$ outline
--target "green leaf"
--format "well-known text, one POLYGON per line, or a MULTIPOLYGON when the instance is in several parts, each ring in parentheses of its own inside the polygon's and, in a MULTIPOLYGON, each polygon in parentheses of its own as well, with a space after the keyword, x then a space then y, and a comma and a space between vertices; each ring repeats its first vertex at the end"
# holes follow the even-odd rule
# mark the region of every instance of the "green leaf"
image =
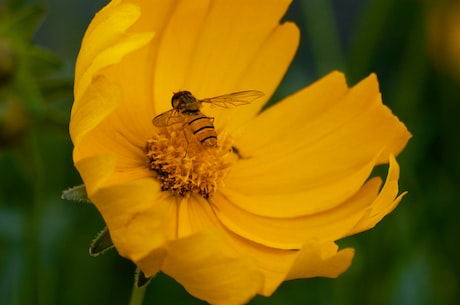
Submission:
POLYGON ((84 184, 82 184, 68 189, 62 192, 61 199, 69 200, 73 201, 86 202, 91 203, 91 202, 88 197, 84 184))
POLYGON ((111 239, 110 234, 106 226, 101 232, 100 231, 91 244, 89 250, 89 254, 92 256, 97 256, 104 253, 112 248, 113 248, 113 243, 111 239))

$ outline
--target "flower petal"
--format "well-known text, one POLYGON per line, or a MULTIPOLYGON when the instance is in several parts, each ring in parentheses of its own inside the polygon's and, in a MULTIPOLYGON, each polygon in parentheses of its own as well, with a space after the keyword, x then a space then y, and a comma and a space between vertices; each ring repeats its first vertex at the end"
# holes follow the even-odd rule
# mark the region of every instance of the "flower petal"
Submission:
POLYGON ((152 40, 154 33, 150 31, 141 33, 135 32, 127 32, 128 28, 138 19, 140 14, 137 6, 130 4, 124 4, 119 6, 109 5, 97 16, 94 27, 90 26, 85 36, 77 61, 75 79, 75 99, 79 100, 92 80, 102 69, 119 63, 124 56, 137 49, 144 46, 152 40), (104 11, 109 10, 109 12, 104 11))
POLYGON ((164 202, 170 199, 165 197, 165 193, 161 192, 157 183, 152 179, 142 179, 119 185, 114 185, 102 188, 90 196, 91 199, 104 218, 110 233, 114 245, 121 256, 128 258, 135 262, 142 269, 146 276, 150 276, 154 274, 159 270, 161 262, 165 254, 166 231, 167 223, 166 224, 167 206, 164 202))
POLYGON ((258 293, 269 297, 279 286, 284 281, 289 279, 306 278, 321 276, 328 277, 335 277, 347 269, 353 256, 353 249, 344 249, 337 252, 337 246, 331 241, 320 241, 313 239, 304 242, 300 250, 284 250, 267 247, 247 240, 228 232, 228 236, 227 241, 232 247, 238 255, 251 257, 255 259, 259 268, 264 275, 264 286, 258 293))
MULTIPOLYGON (((77 146, 83 136, 95 127, 110 113, 115 109, 120 100, 120 88, 105 77, 101 76, 95 78, 80 100, 74 102, 72 110, 70 125, 70 135, 75 146, 77 146)), ((78 156, 76 160, 80 159, 78 156)))
MULTIPOLYGON (((252 62, 257 58, 263 47, 273 45, 269 41, 279 25, 279 21, 290 3, 288 0, 278 1, 264 1, 260 0, 252 1, 236 0, 231 2, 225 1, 217 1, 201 0, 192 2, 186 1, 180 2, 171 17, 162 38, 155 69, 155 100, 161 112, 171 108, 170 101, 172 93, 179 90, 189 90, 199 98, 211 97, 241 90, 264 89, 241 87, 247 85, 241 82, 252 62), (184 27, 184 20, 192 21, 184 27)), ((298 41, 297 35, 294 41, 288 43, 286 56, 278 49, 281 63, 271 62, 273 75, 258 75, 263 79, 257 84, 263 84, 262 80, 273 78, 277 83, 286 70, 298 41), (287 62, 284 57, 289 57, 287 62)), ((267 91, 272 92, 277 85, 270 80, 269 85, 274 86, 267 91)), ((294 36, 289 33, 289 40, 294 36)), ((273 49, 267 53, 274 54, 273 49)), ((278 36, 277 41, 282 41, 278 36)), ((280 43, 275 44, 279 47, 280 43)))
POLYGON ((103 182, 105 182, 114 170, 115 166, 115 159, 113 155, 107 154, 99 154, 76 161, 75 165, 77 168, 85 184, 86 189, 89 197, 91 199, 92 195, 98 190, 103 182))
POLYGON ((75 146, 74 153, 74 160, 78 168, 79 161, 85 158, 103 154, 114 154, 115 166, 110 173, 118 173, 119 175, 111 178, 113 184, 114 183, 152 176, 145 166, 146 160, 144 149, 146 140, 151 134, 153 128, 148 119, 142 120, 134 119, 138 113, 146 114, 146 110, 141 107, 133 107, 133 102, 122 98, 125 93, 116 82, 108 79, 109 75, 96 77, 86 91, 83 97, 74 104, 70 126, 70 133, 75 146))
POLYGON ((235 139, 235 145, 245 158, 235 165, 226 180, 226 187, 247 197, 260 197, 252 203, 246 200, 235 201, 244 209, 256 214, 277 217, 292 217, 314 213, 330 209, 356 193, 363 184, 376 164, 387 161, 389 152, 398 153, 406 143, 410 135, 405 127, 381 102, 376 80, 373 75, 347 91, 343 75, 335 72, 282 102, 268 109, 246 126, 240 138, 235 139), (278 203, 284 199, 283 205, 278 203))
MULTIPOLYGON (((218 218, 229 230, 242 237, 256 243, 269 247, 288 250, 293 249, 300 249, 305 241, 310 239, 325 240, 336 240, 343 237, 367 214, 366 209, 370 207, 376 199, 380 186, 380 179, 376 179, 371 180, 362 187, 359 192, 335 208, 316 214, 295 217, 283 218, 265 217, 253 214, 242 209, 231 201, 223 194, 216 194, 212 201, 215 206, 214 210, 218 218)), ((278 204, 285 206, 282 199, 278 204)), ((391 204, 392 198, 385 203, 391 204)), ((291 200, 287 197, 284 201, 291 200)))
POLYGON ((215 125, 217 130, 225 130, 237 138, 237 130, 260 112, 263 105, 265 105, 278 86, 287 69, 293 58, 299 42, 299 31, 295 24, 287 22, 281 25, 275 29, 260 48, 257 54, 247 68, 245 74, 241 76, 239 81, 238 90, 256 89, 263 92, 265 96, 255 101, 250 104, 232 109, 221 109, 209 107, 205 110, 207 115, 215 118, 215 125))
POLYGON ((115 1, 112 1, 98 12, 89 25, 82 42, 76 66, 76 72, 75 76, 76 82, 80 79, 81 75, 93 64, 94 58, 98 57, 100 53, 111 47, 126 33, 127 29, 133 25, 140 15, 140 11, 138 6, 129 3, 125 3, 120 5, 115 1))
POLYGON ((406 193, 397 196, 399 189, 398 185, 399 175, 399 166, 394 156, 390 155, 390 165, 386 181, 379 195, 373 203, 367 210, 365 215, 362 218, 347 235, 352 235, 369 229, 375 226, 383 217, 387 215, 398 205, 402 198, 406 193))
POLYGON ((232 305, 233 304, 244 304, 258 292, 262 286, 263 282, 263 277, 254 261, 248 258, 236 258, 228 256, 223 250, 226 246, 223 242, 223 236, 219 233, 215 231, 205 231, 173 242, 168 249, 168 255, 164 261, 162 268, 164 272, 175 279, 184 286, 189 293, 212 304, 232 305))
POLYGON ((257 293, 267 296, 271 295, 286 278, 287 274, 291 267, 299 251, 283 250, 267 247, 250 241, 240 237, 229 231, 225 231, 227 235, 226 241, 234 250, 236 255, 251 257, 255 260, 260 271, 264 276, 263 286, 257 293))
POLYGON ((196 195, 192 195, 190 196, 186 196, 179 204, 177 211, 177 215, 178 219, 177 224, 178 225, 177 232, 177 238, 182 238, 202 231, 207 230, 221 226, 209 204, 203 197, 196 195))
POLYGON ((338 246, 332 242, 320 242, 312 240, 304 244, 304 245, 298 254, 294 263, 290 270, 286 279, 290 279, 316 277, 320 276, 323 277, 330 277, 335 278, 345 271, 350 265, 355 252, 352 248, 348 248, 338 251, 338 246))

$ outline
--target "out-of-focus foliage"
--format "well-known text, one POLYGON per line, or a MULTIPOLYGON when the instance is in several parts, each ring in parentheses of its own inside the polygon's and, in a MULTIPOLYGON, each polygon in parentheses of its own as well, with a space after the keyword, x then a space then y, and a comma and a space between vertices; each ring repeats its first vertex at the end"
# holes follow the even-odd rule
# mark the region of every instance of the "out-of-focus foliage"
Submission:
MULTIPOLYGON (((352 268, 337 279, 310 279, 287 282, 270 298, 257 297, 250 304, 354 304, 460 304, 460 207, 460 136, 460 78, 455 68, 460 60, 460 54, 455 49, 460 40, 460 22, 454 17, 460 1, 366 0, 294 0, 285 20, 296 20, 302 32, 300 49, 274 100, 293 92, 334 69, 343 69, 352 83, 375 71, 378 75, 384 101, 407 126, 414 136, 399 159, 401 167, 401 189, 410 191, 395 212, 387 217, 374 230, 340 241, 341 245, 358 248, 352 268)), ((96 258, 88 256, 88 248, 92 239, 105 225, 91 204, 60 200, 61 191, 81 183, 71 161, 72 148, 67 127, 72 101, 72 69, 84 30, 95 12, 104 5, 106 1, 74 0, 62 1, 56 0, 42 1, 0 0, 0 304, 14 305, 37 304, 127 304, 134 275, 134 265, 118 256, 114 250, 96 258)), ((190 296, 173 280, 161 274, 153 279, 148 289, 145 304, 204 304, 190 296)))

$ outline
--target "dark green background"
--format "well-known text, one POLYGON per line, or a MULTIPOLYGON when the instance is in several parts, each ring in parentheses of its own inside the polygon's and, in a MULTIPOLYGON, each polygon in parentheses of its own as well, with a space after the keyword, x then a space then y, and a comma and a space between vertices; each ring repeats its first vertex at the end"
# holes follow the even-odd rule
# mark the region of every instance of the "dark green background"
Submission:
MULTIPOLYGON (((274 99, 278 99, 310 83, 334 69, 345 70, 350 86, 374 71, 378 75, 384 101, 407 126, 414 136, 399 158, 401 169, 400 189, 410 191, 397 209, 372 230, 340 241, 340 246, 353 246, 356 250, 356 256, 350 269, 337 279, 308 279, 285 282, 271 298, 257 297, 250 304, 375 304, 460 304, 459 244, 460 152, 460 76, 436 64, 428 49, 427 32, 427 18, 432 11, 428 2, 411 0, 295 0, 285 19, 296 21, 302 31, 301 46, 295 60, 274 99)), ((5 115, 4 106, 11 97, 24 111, 18 113, 29 121, 22 133, 0 143, 0 304, 40 305, 128 304, 134 269, 132 263, 117 256, 115 250, 97 259, 88 255, 88 243, 104 225, 96 209, 88 204, 64 201, 59 198, 62 190, 81 182, 71 160, 72 146, 68 133, 68 122, 72 101, 72 76, 74 63, 84 31, 95 12, 106 3, 101 0, 74 0, 11 1, 18 11, 22 5, 43 4, 46 13, 37 31, 32 37, 32 42, 53 52, 62 61, 59 66, 52 60, 45 68, 31 64, 31 81, 1 83, 0 117, 5 115)), ((183 288, 161 273, 151 282, 144 304, 204 304, 185 293, 183 288)), ((0 0, 0 7, 5 5, 6 0, 0 0)))

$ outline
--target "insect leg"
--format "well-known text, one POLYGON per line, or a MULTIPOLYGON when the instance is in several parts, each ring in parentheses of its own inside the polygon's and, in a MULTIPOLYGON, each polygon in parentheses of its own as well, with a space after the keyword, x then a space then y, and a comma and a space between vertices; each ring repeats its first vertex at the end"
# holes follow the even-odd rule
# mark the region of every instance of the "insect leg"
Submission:
POLYGON ((184 123, 182 127, 182 130, 184 134, 184 138, 185 138, 187 144, 184 157, 185 159, 185 157, 188 153, 189 143, 186 131, 186 125, 188 125, 188 123, 184 123))

